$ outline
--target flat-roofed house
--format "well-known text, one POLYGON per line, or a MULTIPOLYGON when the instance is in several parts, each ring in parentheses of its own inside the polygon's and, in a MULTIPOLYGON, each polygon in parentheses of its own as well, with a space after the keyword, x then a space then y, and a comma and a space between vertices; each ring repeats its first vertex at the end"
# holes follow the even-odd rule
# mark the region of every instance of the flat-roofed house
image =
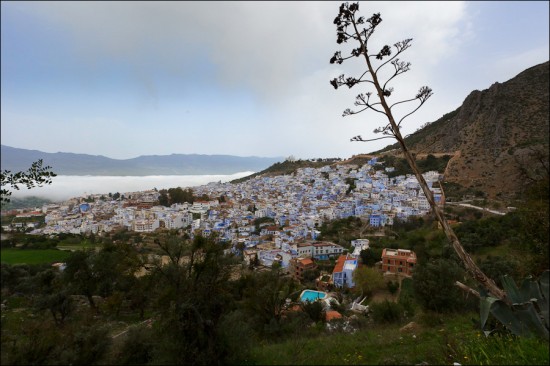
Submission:
POLYGON ((382 253, 381 270, 384 272, 403 274, 407 276, 411 276, 417 261, 416 255, 413 251, 404 249, 396 249, 384 248, 382 253))

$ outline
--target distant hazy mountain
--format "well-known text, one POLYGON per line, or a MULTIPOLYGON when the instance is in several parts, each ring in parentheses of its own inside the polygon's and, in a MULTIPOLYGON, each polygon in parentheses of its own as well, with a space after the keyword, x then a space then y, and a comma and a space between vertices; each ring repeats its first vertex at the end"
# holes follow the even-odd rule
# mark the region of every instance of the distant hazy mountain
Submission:
POLYGON ((283 157, 244 157, 225 155, 176 154, 168 155, 157 155, 141 156, 130 159, 113 159, 102 156, 68 153, 48 153, 35 150, 22 149, 1 145, 1 170, 23 171, 28 169, 33 162, 39 159, 43 159, 45 165, 49 165, 56 174, 61 175, 137 176, 156 175, 194 175, 217 174, 232 174, 245 171, 260 171, 279 161, 284 161, 283 157))

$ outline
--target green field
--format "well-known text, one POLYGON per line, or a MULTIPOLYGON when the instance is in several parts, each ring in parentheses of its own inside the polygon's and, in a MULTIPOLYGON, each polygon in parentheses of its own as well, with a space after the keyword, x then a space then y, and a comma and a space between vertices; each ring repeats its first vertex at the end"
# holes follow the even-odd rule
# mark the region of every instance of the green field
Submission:
POLYGON ((59 262, 63 261, 70 256, 70 252, 61 250, 51 249, 42 250, 28 249, 29 250, 21 249, 2 249, 0 253, 2 263, 15 264, 38 264, 59 262))

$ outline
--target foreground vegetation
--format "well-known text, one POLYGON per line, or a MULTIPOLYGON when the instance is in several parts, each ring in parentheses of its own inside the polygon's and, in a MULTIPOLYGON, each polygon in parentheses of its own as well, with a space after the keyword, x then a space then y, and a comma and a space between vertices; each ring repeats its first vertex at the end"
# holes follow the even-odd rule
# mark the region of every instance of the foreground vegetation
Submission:
MULTIPOLYGON (((114 233, 111 237, 93 239, 100 251, 91 250, 90 238, 66 259, 67 268, 62 273, 47 264, 6 264, 4 253, 23 253, 29 257, 40 249, 5 248, 2 253, 2 364, 416 364, 424 362, 430 364, 546 364, 549 358, 547 342, 536 338, 516 338, 491 317, 487 328, 497 330, 487 338, 479 327, 479 300, 462 292, 452 284, 457 279, 465 280, 465 273, 431 218, 427 217, 395 224, 390 235, 371 238, 371 249, 361 253, 361 261, 368 269, 379 260, 382 247, 413 248, 419 255, 419 263, 413 278, 394 283, 383 281, 374 288, 346 289, 335 292, 340 304, 332 304, 345 318, 327 323, 320 303, 300 304, 297 297, 303 288, 315 288, 311 278, 301 283, 291 280, 277 267, 260 273, 240 264, 241 257, 223 254, 224 245, 201 237, 189 238, 173 232, 159 232, 152 238, 140 238, 129 232, 114 233), (359 294, 366 290, 369 315, 351 312, 348 306, 359 294), (167 264, 150 257, 146 253, 165 254, 167 264), (292 312, 286 305, 287 298, 299 307, 292 312), (141 276, 133 275, 146 266, 149 270, 141 276)), ((472 248, 479 265, 496 278, 505 272, 520 279, 525 273, 545 264, 537 255, 535 246, 529 246, 537 237, 527 235, 518 212, 502 217, 488 217, 463 223, 457 231, 461 236, 479 235, 480 245, 472 248), (497 242, 485 241, 490 230, 505 231, 497 242), (514 254, 519 243, 532 250, 519 257, 514 254)), ((361 228, 356 219, 345 219, 322 226, 323 235, 330 236, 333 229, 342 234, 361 228)), ((66 236, 63 240, 77 246, 77 236, 66 236)), ((48 241, 33 236, 38 247, 48 241)), ((32 247, 32 239, 25 239, 27 247, 32 247)), ((41 249, 42 255, 56 249, 41 249)))
MULTIPOLYGON (((255 274, 243 270, 241 279, 225 282, 232 260, 212 271, 204 265, 211 260, 220 260, 212 252, 196 262, 195 269, 181 265, 177 276, 175 262, 155 269, 148 275, 140 278, 125 278, 132 283, 124 285, 123 264, 117 269, 118 275, 107 265, 96 280, 81 278, 87 271, 84 259, 106 263, 129 254, 106 247, 98 253, 75 252, 69 260, 66 273, 53 272, 48 266, 16 266, 2 265, 2 364, 304 364, 453 364, 547 364, 549 359, 547 342, 536 338, 517 338, 501 328, 488 338, 480 331, 476 300, 462 295, 446 300, 456 302, 458 306, 428 310, 421 291, 416 291, 412 280, 404 281, 396 301, 373 301, 374 297, 369 298, 371 313, 367 316, 340 309, 347 319, 325 322, 322 311, 313 304, 301 305, 299 312, 284 311, 284 298, 296 299, 302 287, 280 275, 277 269, 255 274), (104 297, 93 295, 89 301, 86 294, 103 293, 104 297)), ((170 252, 177 261, 177 251, 170 252)))
POLYGON ((313 365, 343 365, 374 364, 391 365, 420 364, 424 362, 428 364, 449 365, 455 362, 463 364, 504 364, 509 365, 544 364, 548 362, 548 344, 538 339, 517 339, 508 335, 485 338, 471 321, 479 315, 473 312, 464 314, 439 315, 435 314, 421 314, 412 330, 402 331, 403 323, 389 324, 371 324, 365 329, 349 334, 343 332, 319 335, 313 338, 302 337, 254 348, 251 353, 250 364, 282 365, 286 364, 313 365), (421 320, 429 317, 435 317, 428 320, 421 320))

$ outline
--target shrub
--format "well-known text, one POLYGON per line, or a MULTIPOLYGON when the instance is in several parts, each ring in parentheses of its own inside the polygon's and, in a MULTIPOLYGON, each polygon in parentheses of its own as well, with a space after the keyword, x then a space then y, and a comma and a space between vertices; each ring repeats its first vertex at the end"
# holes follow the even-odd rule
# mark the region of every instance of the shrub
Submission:
POLYGON ((323 322, 325 319, 325 313, 326 313, 324 309, 323 304, 321 301, 316 301, 312 302, 307 302, 301 305, 303 311, 309 316, 312 321, 317 322, 323 322))
POLYGON ((399 287, 399 283, 396 281, 388 281, 386 285, 391 294, 393 295, 398 291, 399 287))
POLYGON ((442 312, 454 311, 463 307, 463 301, 462 303, 463 294, 454 283, 464 277, 462 269, 454 261, 447 259, 439 258, 422 265, 417 266, 413 275, 413 288, 416 297, 424 309, 442 312))
POLYGON ((152 360, 153 340, 152 332, 147 327, 133 327, 129 329, 124 342, 117 352, 116 350, 114 362, 117 364, 147 364, 152 360))
POLYGON ((403 313, 403 309, 400 304, 385 300, 384 302, 378 303, 371 303, 369 307, 370 307, 371 315, 375 322, 380 323, 392 323, 401 320, 403 313))

